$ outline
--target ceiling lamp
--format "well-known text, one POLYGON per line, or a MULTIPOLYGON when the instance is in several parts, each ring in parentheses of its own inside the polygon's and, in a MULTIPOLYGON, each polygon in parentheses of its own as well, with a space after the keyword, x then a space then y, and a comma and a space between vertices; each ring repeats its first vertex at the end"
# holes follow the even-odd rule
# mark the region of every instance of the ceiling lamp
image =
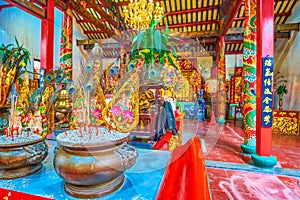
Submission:
POLYGON ((123 10, 125 22, 129 28, 136 30, 144 29, 149 28, 150 23, 153 16, 155 21, 161 17, 162 17, 164 13, 164 9, 160 6, 159 2, 156 2, 156 4, 153 3, 153 0, 149 0, 149 2, 146 0, 130 0, 130 2, 127 7, 126 5, 123 10))

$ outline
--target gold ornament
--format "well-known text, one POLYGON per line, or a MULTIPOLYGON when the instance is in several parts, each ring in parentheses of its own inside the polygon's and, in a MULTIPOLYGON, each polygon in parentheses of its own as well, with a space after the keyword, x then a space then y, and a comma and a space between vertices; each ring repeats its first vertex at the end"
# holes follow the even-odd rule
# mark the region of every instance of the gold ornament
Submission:
POLYGON ((155 5, 152 0, 146 1, 148 0, 130 0, 130 2, 128 6, 124 6, 124 15, 125 23, 127 23, 128 27, 133 28, 131 29, 137 30, 149 28, 150 23, 152 18, 153 17, 155 21, 162 17, 164 13, 164 8, 160 7, 159 1, 158 3, 157 1, 155 5))
POLYGON ((64 127, 69 127, 69 116, 72 112, 71 98, 67 90, 66 89, 66 85, 64 84, 63 83, 62 88, 57 97, 57 99, 55 103, 55 115, 58 119, 59 120, 57 124, 64 127))

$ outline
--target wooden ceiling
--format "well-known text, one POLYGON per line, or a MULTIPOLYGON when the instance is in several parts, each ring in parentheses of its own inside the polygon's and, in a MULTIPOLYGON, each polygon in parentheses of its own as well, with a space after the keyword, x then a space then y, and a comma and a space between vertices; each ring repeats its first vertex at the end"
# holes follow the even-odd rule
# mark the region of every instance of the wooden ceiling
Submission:
MULTIPOLYGON (((212 52, 216 51, 216 44, 220 35, 224 33, 225 37, 226 48, 225 50, 226 54, 237 54, 242 53, 243 47, 244 6, 243 0, 153 0, 158 3, 165 9, 166 16, 158 26, 163 29, 167 23, 171 34, 178 33, 194 39, 204 47, 207 52, 212 52), (219 27, 220 19, 228 19, 233 12, 232 21, 227 28, 219 27)), ((71 9, 76 20, 82 29, 85 35, 92 41, 97 41, 111 37, 117 34, 120 35, 129 29, 124 22, 123 17, 123 12, 124 6, 128 4, 129 0, 55 0, 55 6, 63 11, 69 8, 71 9)), ((293 8, 297 0, 274 0, 274 9, 275 37, 290 37, 290 30, 299 30, 299 24, 293 24, 293 29, 284 25, 287 19, 291 14, 293 8)), ((45 18, 47 14, 45 8, 48 0, 5 0, 11 5, 17 6, 41 18, 45 18)), ((85 44, 87 41, 79 41, 79 44, 85 44)))

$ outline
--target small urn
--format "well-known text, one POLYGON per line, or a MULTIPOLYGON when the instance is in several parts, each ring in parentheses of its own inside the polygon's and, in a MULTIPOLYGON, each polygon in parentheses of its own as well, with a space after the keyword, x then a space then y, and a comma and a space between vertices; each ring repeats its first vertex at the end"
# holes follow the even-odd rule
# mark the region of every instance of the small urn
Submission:
POLYGON ((64 83, 62 84, 62 88, 59 92, 57 96, 57 98, 55 102, 55 116, 57 120, 56 121, 56 128, 67 128, 70 126, 69 123, 69 117, 72 112, 72 102, 71 97, 66 89, 66 84, 64 83))

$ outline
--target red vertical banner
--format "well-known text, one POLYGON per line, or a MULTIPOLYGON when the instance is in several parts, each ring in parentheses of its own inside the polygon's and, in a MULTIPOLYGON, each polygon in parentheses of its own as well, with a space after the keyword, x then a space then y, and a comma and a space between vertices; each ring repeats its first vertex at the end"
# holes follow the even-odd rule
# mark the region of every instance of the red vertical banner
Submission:
POLYGON ((63 18, 61 35, 60 44, 60 66, 65 72, 68 78, 68 79, 72 79, 72 40, 73 28, 71 12, 70 10, 67 10, 64 14, 63 18))
POLYGON ((233 77, 235 76, 231 77, 230 82, 230 104, 235 104, 236 103, 235 100, 235 77, 233 77))

